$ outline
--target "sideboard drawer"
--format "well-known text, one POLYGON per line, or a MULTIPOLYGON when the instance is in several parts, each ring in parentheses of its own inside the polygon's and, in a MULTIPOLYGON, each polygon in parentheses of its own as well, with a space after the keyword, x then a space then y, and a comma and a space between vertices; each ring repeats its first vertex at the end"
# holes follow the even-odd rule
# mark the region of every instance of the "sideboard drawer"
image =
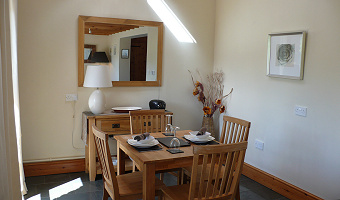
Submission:
POLYGON ((101 130, 105 132, 111 132, 114 134, 125 134, 130 133, 130 122, 129 118, 125 119, 121 119, 101 120, 97 120, 96 123, 97 127, 101 130))

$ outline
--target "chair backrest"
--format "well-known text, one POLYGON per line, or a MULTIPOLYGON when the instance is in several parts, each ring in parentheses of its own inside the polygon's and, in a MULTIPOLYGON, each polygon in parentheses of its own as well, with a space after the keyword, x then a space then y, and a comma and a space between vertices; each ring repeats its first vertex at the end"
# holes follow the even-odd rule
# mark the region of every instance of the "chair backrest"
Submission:
POLYGON ((103 179, 104 187, 107 188, 109 195, 115 199, 119 199, 120 198, 118 184, 113 164, 112 162, 111 155, 108 143, 108 135, 104 132, 100 130, 93 124, 92 127, 93 133, 94 135, 97 152, 101 166, 103 179))
POLYGON ((130 126, 131 134, 139 134, 147 132, 160 132, 165 131, 166 121, 165 112, 166 111, 162 109, 160 110, 145 110, 131 111, 129 112, 130 118, 130 126))
POLYGON ((243 166, 245 154, 247 146, 247 142, 239 142, 241 143, 216 145, 198 146, 193 146, 193 150, 194 156, 189 195, 189 200, 198 199, 223 199, 234 200, 243 166), (201 170, 198 170, 200 162, 203 156, 203 161, 201 170), (207 167, 209 166, 217 166, 215 167, 207 167), (208 177, 204 177, 205 173, 208 177), (208 164, 210 160, 211 165, 208 164))
POLYGON ((251 123, 247 121, 240 119, 228 116, 223 116, 223 123, 220 141, 220 143, 227 144, 240 142, 244 141, 248 141, 249 131, 251 123))

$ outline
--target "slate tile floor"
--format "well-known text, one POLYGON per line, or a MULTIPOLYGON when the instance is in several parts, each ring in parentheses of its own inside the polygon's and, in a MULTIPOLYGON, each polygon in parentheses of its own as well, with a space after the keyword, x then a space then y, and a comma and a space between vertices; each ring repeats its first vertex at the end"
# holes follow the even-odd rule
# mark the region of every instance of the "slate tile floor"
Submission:
MULTIPOLYGON (((27 177, 26 182, 29 194, 25 195, 25 200, 50 200, 54 199, 61 200, 102 200, 102 194, 103 184, 102 180, 101 175, 97 175, 96 181, 90 182, 87 174, 83 172, 73 173, 52 175, 32 177, 27 177), (53 192, 59 189, 63 192, 68 191, 68 193, 61 196, 59 192, 53 192), (61 197, 54 198, 56 195, 61 197)), ((240 190, 241 200, 288 200, 288 199, 266 187, 242 175, 240 182, 240 190)), ((165 174, 165 184, 169 186, 170 185, 176 185, 176 179, 173 175, 165 174)))

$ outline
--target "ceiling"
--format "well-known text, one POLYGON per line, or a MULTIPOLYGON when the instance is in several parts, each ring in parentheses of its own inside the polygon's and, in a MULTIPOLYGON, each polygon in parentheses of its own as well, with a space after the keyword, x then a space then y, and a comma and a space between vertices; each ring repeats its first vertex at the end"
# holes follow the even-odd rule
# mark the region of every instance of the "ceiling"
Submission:
POLYGON ((85 34, 100 35, 110 35, 121 32, 136 28, 138 28, 141 26, 130 25, 112 24, 102 23, 90 22, 86 22, 85 25, 84 32, 85 34), (91 33, 89 33, 89 30, 91 30, 91 33))

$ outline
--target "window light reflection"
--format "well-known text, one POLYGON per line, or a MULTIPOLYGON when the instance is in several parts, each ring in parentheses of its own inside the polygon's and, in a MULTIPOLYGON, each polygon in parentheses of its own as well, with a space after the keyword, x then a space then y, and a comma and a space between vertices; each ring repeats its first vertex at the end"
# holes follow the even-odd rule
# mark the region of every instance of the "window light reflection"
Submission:
POLYGON ((26 200, 41 200, 41 194, 37 194, 37 195, 31 197, 26 200))
POLYGON ((165 0, 147 0, 148 3, 151 7, 161 19, 178 40, 178 41, 183 42, 192 43, 196 43, 196 41, 194 38, 173 12, 169 7, 164 1, 165 0))
POLYGON ((83 186, 83 184, 81 180, 81 178, 78 178, 73 180, 58 186, 49 190, 49 195, 51 200, 55 199, 63 195, 78 189, 79 188, 83 186))

